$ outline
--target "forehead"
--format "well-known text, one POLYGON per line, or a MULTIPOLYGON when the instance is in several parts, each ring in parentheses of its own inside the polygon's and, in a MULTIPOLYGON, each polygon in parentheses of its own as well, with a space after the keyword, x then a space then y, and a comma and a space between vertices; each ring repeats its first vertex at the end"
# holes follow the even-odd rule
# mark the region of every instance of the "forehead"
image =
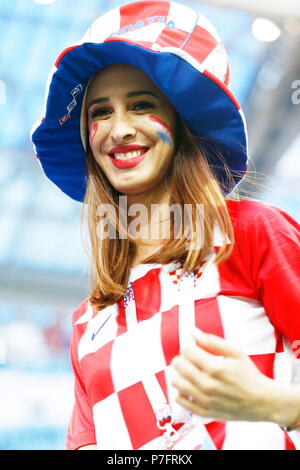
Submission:
POLYGON ((136 67, 125 64, 114 64, 116 65, 109 66, 98 72, 92 78, 88 87, 87 94, 88 101, 96 96, 101 95, 109 96, 109 95, 117 92, 145 89, 155 92, 161 97, 163 97, 162 93, 156 86, 146 73, 136 67))

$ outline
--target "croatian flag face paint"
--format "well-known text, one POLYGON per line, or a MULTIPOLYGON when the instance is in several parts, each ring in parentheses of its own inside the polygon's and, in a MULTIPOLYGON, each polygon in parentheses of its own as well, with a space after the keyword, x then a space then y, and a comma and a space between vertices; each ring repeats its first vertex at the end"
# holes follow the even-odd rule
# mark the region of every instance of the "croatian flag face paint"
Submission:
POLYGON ((90 127, 89 132, 89 139, 90 147, 92 147, 92 144, 96 133, 98 128, 98 123, 97 122, 93 123, 90 127))
POLYGON ((158 137, 164 142, 170 144, 172 144, 172 139, 171 130, 168 124, 153 115, 150 115, 149 118, 151 121, 158 137))

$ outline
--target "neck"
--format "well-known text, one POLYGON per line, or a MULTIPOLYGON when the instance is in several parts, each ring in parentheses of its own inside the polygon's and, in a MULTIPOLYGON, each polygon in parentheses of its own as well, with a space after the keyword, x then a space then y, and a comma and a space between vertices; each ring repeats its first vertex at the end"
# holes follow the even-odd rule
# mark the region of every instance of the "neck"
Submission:
POLYGON ((134 204, 143 204, 147 209, 150 214, 151 210, 151 204, 164 204, 169 203, 170 193, 166 189, 164 185, 160 185, 156 190, 139 193, 140 194, 127 195, 127 199, 128 207, 132 206, 134 204))
POLYGON ((146 247, 153 249, 159 246, 164 237, 163 233, 162 222, 164 220, 169 220, 170 216, 169 212, 170 196, 170 192, 166 190, 165 186, 162 185, 154 191, 145 192, 140 194, 130 195, 127 196, 128 211, 131 208, 134 214, 128 217, 133 224, 135 219, 140 221, 140 235, 137 235, 136 246, 138 250, 142 250, 146 247), (134 204, 141 204, 143 209, 142 216, 137 207, 135 212, 134 204))

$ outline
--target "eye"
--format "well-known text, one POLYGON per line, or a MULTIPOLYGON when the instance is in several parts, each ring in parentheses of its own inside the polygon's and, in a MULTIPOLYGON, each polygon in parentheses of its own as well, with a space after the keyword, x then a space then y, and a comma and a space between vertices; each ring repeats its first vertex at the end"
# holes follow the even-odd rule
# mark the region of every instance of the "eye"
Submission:
POLYGON ((108 108, 98 108, 96 109, 90 113, 90 116, 92 119, 96 117, 105 117, 109 115, 110 111, 110 109, 108 108))
POLYGON ((132 107, 133 111, 142 111, 147 109, 151 109, 155 108, 155 105, 153 103, 146 101, 142 101, 135 103, 132 107))

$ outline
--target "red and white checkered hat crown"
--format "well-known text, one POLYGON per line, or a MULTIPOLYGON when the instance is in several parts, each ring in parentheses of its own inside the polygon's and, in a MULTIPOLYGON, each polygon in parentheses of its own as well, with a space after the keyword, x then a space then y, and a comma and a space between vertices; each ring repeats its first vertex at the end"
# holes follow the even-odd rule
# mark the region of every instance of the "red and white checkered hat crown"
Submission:
MULTIPOLYGON (((230 71, 227 55, 218 33, 207 18, 200 13, 178 3, 158 0, 136 2, 124 5, 107 12, 94 21, 81 40, 64 50, 57 59, 47 81, 45 107, 45 116, 33 126, 31 136, 37 156, 47 176, 68 195, 82 202, 86 187, 86 171, 84 146, 86 127, 81 124, 81 134, 80 129, 81 109, 85 91, 91 77, 100 70, 110 65, 118 63, 127 63, 143 70, 162 91, 167 97, 192 133, 200 137, 209 136, 213 139, 231 171, 236 185, 240 182, 247 170, 247 137, 244 117, 239 105, 228 87, 230 71)), ((215 169, 217 175, 226 187, 226 173, 217 153, 212 152, 208 156, 210 165, 215 169)), ((227 193, 234 189, 228 182, 227 193)))
POLYGON ((225 49, 217 32, 209 20, 204 16, 179 3, 162 1, 143 1, 125 5, 108 12, 95 20, 83 37, 82 42, 99 43, 118 40, 131 42, 156 52, 172 52, 185 60, 201 72, 208 71, 227 85, 229 81, 229 65, 225 49))

